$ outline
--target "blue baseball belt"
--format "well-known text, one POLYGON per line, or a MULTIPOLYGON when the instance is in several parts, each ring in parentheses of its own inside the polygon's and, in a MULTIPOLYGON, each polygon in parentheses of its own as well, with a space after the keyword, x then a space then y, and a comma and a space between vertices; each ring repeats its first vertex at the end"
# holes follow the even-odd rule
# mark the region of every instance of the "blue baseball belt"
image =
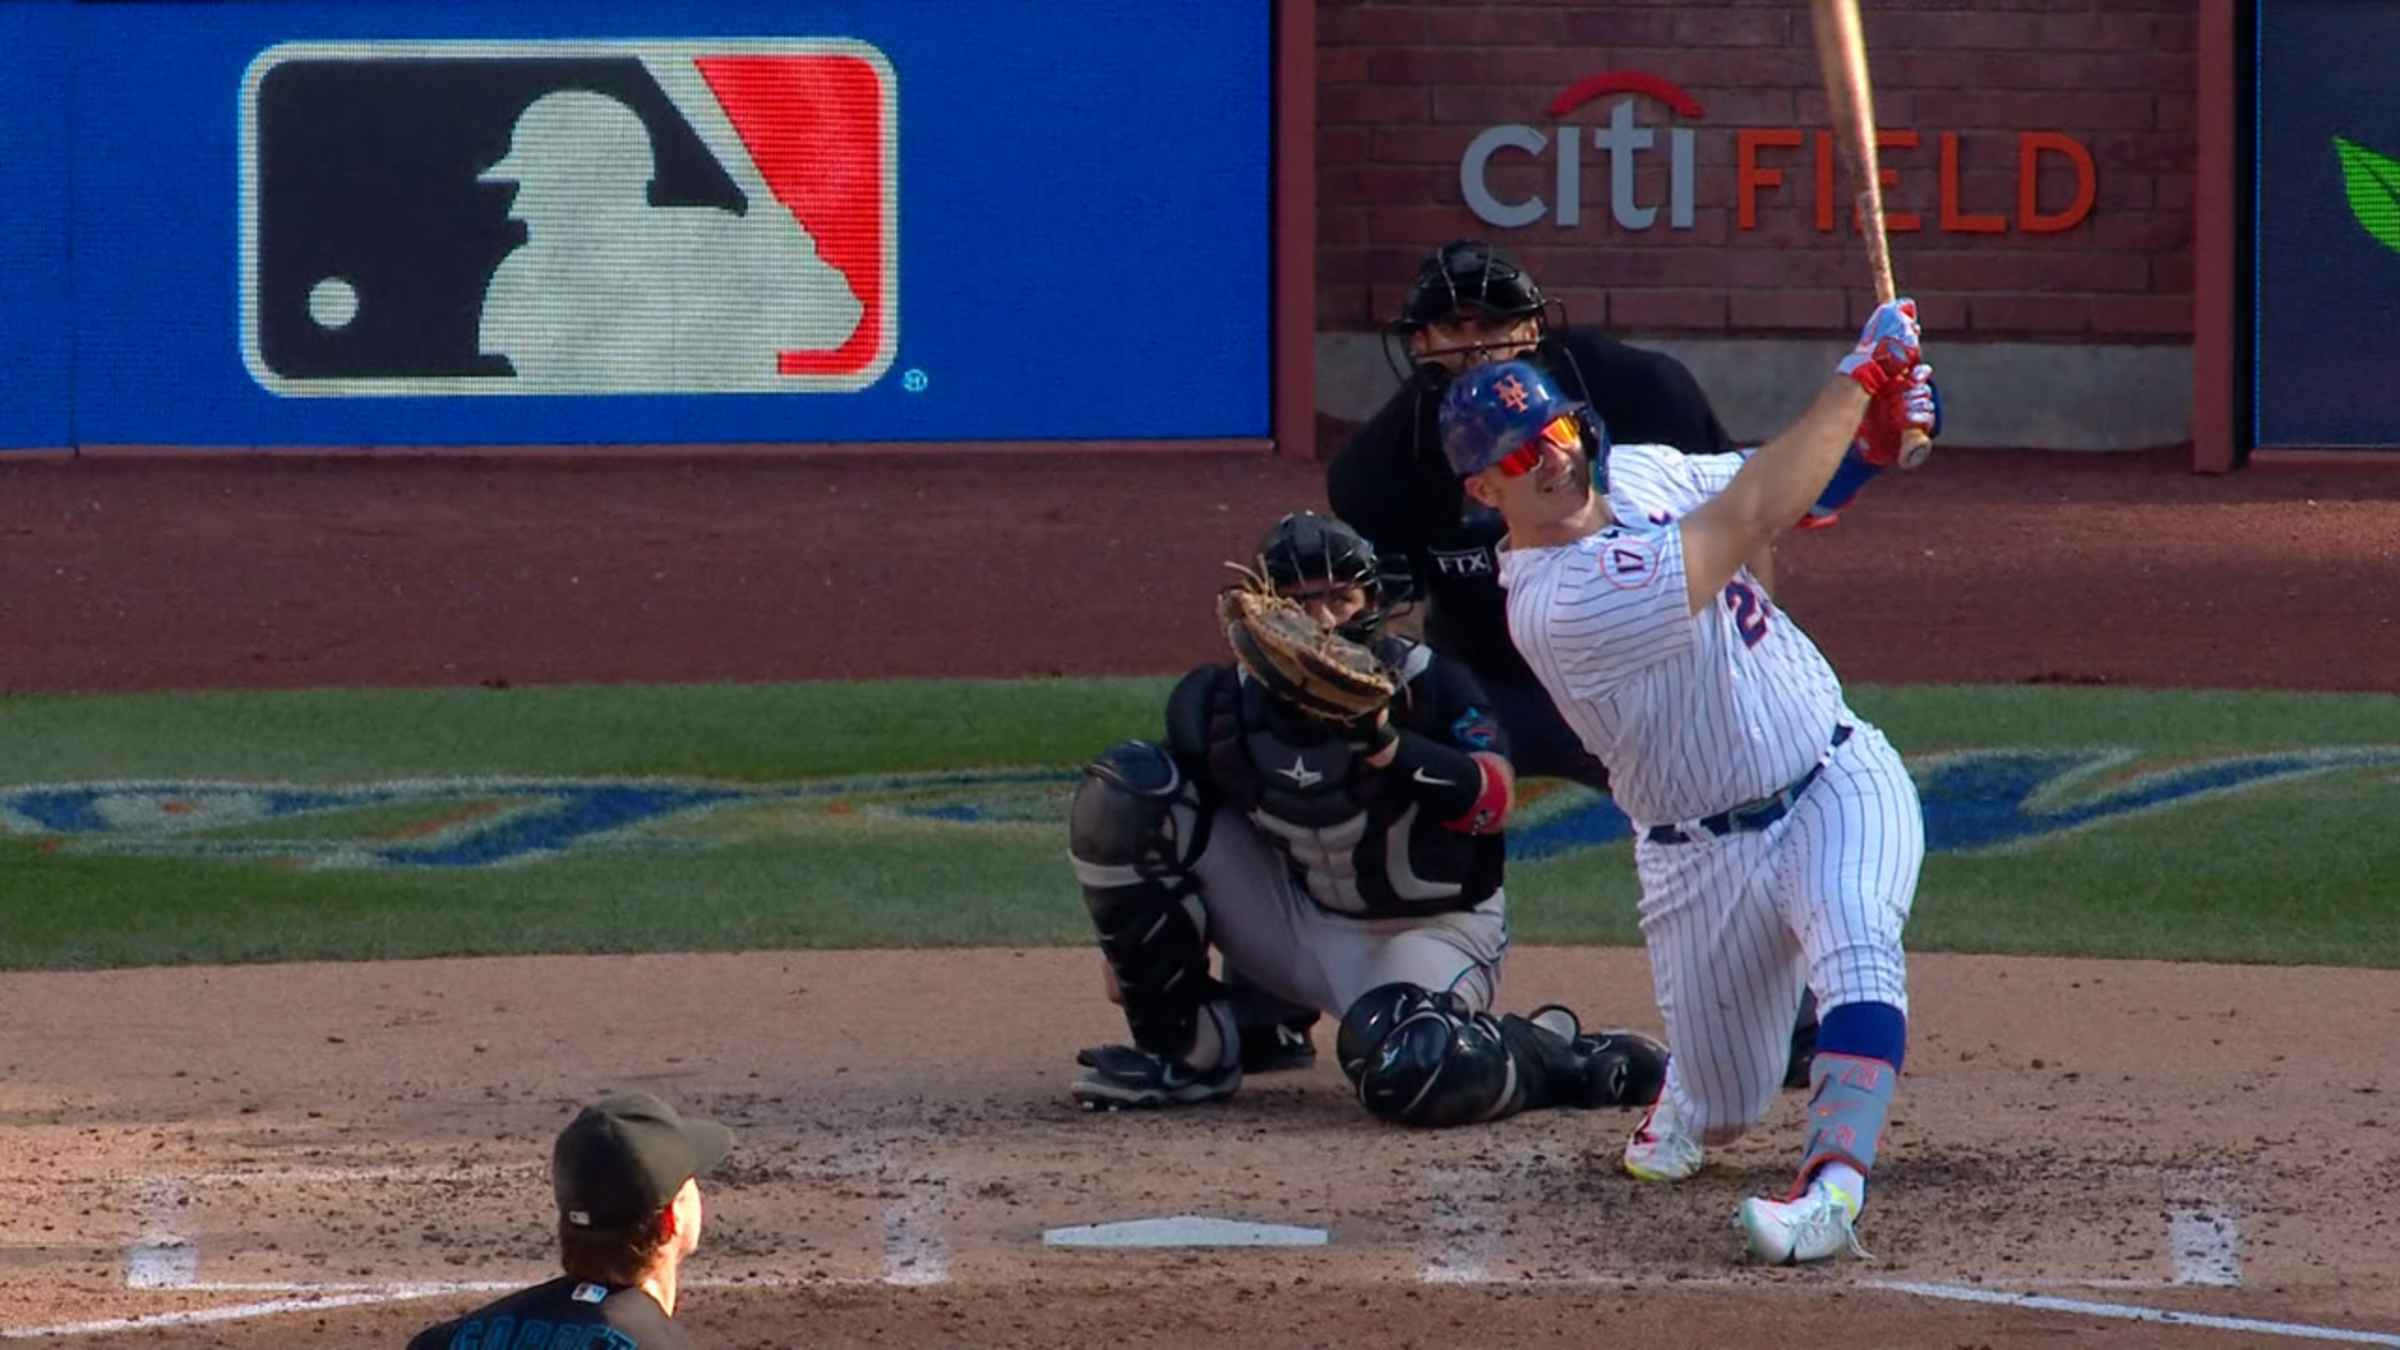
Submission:
MULTIPOLYGON (((1776 792, 1734 806, 1725 811, 1691 822, 1694 827, 1720 839, 1733 833, 1761 831, 1780 821, 1821 773, 1833 753, 1851 737, 1854 728, 1846 724, 1837 724, 1824 755, 1801 776, 1776 792)), ((1679 844, 1693 842, 1697 836, 1680 824, 1661 824, 1649 828, 1644 837, 1653 844, 1679 844)))

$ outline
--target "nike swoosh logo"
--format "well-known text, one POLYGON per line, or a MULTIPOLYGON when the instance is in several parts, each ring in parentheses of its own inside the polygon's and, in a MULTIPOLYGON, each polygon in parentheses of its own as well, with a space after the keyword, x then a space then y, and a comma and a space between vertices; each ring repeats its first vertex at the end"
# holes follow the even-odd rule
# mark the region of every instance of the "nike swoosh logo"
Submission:
POLYGON ((1421 767, 1414 771, 1413 777, 1416 782, 1431 786, 1442 786, 1455 785, 1455 781, 1431 776, 1421 767))

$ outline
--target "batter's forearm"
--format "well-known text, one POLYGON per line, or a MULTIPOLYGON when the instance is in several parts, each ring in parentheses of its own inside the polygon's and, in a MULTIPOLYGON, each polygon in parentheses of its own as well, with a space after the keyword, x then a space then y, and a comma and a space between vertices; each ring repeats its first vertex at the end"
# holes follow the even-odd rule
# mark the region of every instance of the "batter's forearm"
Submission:
POLYGON ((1798 421, 1756 451, 1717 501, 1725 505, 1738 531, 1756 547, 1773 537, 1814 502, 1841 463, 1867 407, 1868 397, 1856 382, 1843 376, 1830 379, 1798 421))
POLYGON ((1688 601, 1694 614, 1710 603, 1736 572, 1807 508, 1842 461, 1868 400, 1856 381, 1838 376, 1827 384, 1796 423, 1755 452, 1723 491, 1682 521, 1688 601))

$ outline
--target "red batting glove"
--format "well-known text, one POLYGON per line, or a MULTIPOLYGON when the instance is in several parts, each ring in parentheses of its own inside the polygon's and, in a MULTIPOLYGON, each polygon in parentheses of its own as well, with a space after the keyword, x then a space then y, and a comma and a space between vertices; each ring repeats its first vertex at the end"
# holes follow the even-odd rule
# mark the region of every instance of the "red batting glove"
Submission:
POLYGON ((1856 380, 1871 397, 1881 393, 1887 384, 1905 379, 1920 359, 1921 333, 1913 300, 1904 298, 1882 304, 1870 315, 1854 350, 1837 365, 1837 373, 1856 380))
POLYGON ((1850 453, 1878 469, 1890 468, 1899 460, 1904 433, 1913 428, 1931 437, 1938 419, 1938 403, 1931 383, 1932 367, 1919 364, 1905 372, 1904 378, 1887 383, 1882 391, 1873 397, 1850 453))

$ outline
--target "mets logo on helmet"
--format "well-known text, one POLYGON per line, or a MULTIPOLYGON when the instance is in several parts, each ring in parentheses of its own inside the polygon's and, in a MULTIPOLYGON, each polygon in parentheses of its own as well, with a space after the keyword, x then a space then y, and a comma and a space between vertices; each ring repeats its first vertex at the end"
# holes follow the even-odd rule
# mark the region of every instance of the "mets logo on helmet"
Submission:
POLYGON ((286 396, 829 392, 867 388, 890 367, 898 340, 897 83, 889 61, 872 45, 848 39, 282 43, 252 61, 241 94, 241 324, 245 363, 260 385, 286 396))

